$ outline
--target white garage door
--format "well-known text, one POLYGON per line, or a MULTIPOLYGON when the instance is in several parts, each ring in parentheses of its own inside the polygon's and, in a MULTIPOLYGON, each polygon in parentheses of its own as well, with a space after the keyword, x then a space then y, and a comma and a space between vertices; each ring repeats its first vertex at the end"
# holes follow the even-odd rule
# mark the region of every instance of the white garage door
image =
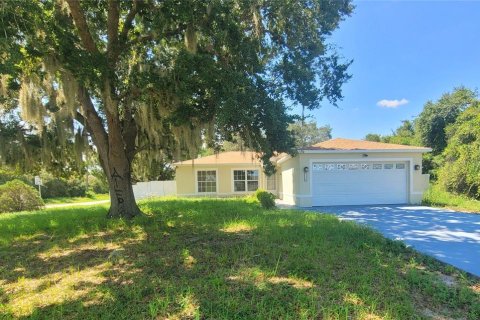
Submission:
POLYGON ((408 169, 407 162, 333 162, 323 163, 313 163, 312 168, 312 206, 347 205, 384 204, 398 204, 407 203, 407 175, 408 169))

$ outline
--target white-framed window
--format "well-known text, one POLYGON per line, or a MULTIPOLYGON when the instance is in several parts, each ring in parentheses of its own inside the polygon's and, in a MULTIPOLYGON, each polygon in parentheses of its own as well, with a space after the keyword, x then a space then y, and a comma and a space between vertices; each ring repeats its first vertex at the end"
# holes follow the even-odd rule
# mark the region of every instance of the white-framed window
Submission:
POLYGON ((381 170, 382 168, 382 164, 381 164, 376 163, 372 165, 372 169, 377 170, 381 170))
POLYGON ((197 189, 199 193, 215 193, 217 190, 217 172, 214 170, 201 170, 197 171, 197 189))
POLYGON ((393 164, 389 163, 391 164, 384 164, 384 169, 393 169, 393 164))
POLYGON ((358 170, 360 166, 358 165, 360 164, 355 163, 351 163, 350 165, 349 163, 348 169, 351 170, 358 170))
POLYGON ((403 163, 397 163, 395 167, 397 168, 395 169, 405 169, 405 164, 403 163))
POLYGON ((234 192, 244 192, 248 191, 248 192, 257 190, 259 186, 259 170, 233 170, 233 184, 234 192))
POLYGON ((272 175, 266 177, 267 186, 267 190, 272 191, 272 190, 276 190, 276 174, 272 174, 272 175))
POLYGON ((335 170, 336 167, 335 164, 325 164, 324 168, 326 169, 324 170, 331 171, 335 170))
POLYGON ((370 164, 366 163, 362 163, 361 165, 361 169, 364 170, 369 170, 370 168, 370 164))

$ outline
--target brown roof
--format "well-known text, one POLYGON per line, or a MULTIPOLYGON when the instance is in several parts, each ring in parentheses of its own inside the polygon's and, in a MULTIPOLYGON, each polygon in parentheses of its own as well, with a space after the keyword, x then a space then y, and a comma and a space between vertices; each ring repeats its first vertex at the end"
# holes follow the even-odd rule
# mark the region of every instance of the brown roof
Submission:
POLYGON ((430 151, 429 148, 406 145, 395 144, 376 142, 361 140, 355 140, 340 138, 336 138, 312 145, 311 147, 302 148, 302 150, 418 150, 419 152, 424 151, 430 151))
POLYGON ((223 152, 216 154, 195 159, 187 160, 174 163, 174 165, 202 165, 209 164, 207 165, 226 164, 248 164, 259 165, 261 164, 258 153, 250 151, 231 151, 227 152, 223 152))
MULTIPOLYGON (((300 150, 322 150, 326 151, 331 150, 333 151, 338 150, 366 150, 418 150, 418 152, 426 152, 432 149, 421 147, 395 144, 375 142, 370 141, 336 138, 313 145, 309 147, 303 148, 300 150)), ((242 164, 261 165, 260 154, 252 151, 230 151, 216 154, 195 159, 187 160, 174 163, 174 165, 207 165, 230 164, 242 164)), ((288 155, 285 153, 281 153, 269 159, 274 163, 288 155)))

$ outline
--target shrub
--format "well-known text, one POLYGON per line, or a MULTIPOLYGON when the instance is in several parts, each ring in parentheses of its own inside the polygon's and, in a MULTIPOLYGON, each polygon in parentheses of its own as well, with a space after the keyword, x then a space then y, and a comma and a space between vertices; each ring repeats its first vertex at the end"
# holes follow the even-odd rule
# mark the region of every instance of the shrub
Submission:
POLYGON ((21 174, 20 172, 16 171, 6 168, 2 168, 1 170, 0 168, 0 185, 2 185, 9 181, 16 179, 20 180, 28 184, 33 186, 33 180, 32 182, 33 177, 31 177, 25 174, 21 174))
POLYGON ((275 195, 271 193, 261 189, 259 189, 255 192, 255 196, 260 203, 263 208, 267 209, 271 209, 275 207, 275 195))
POLYGON ((86 188, 84 182, 78 179, 74 179, 68 180, 61 178, 54 178, 45 182, 42 188, 42 194, 44 198, 67 197, 82 197, 86 195, 86 188))
POLYGON ((89 189, 93 191, 94 193, 99 194, 104 194, 109 192, 109 187, 107 182, 105 178, 103 180, 99 177, 90 174, 89 179, 89 189))
POLYGON ((15 179, 4 184, 0 186, 0 212, 12 212, 30 210, 35 210, 40 208, 44 205, 43 201, 40 197, 37 190, 23 182, 21 180, 15 179))
POLYGON ((87 190, 84 182, 78 179, 72 179, 74 180, 70 180, 67 182, 68 190, 68 196, 71 197, 85 197, 86 195, 87 190))
POLYGON ((45 199, 46 198, 65 197, 68 196, 68 186, 66 180, 62 179, 57 179, 55 178, 44 182, 42 188, 42 195, 45 199))

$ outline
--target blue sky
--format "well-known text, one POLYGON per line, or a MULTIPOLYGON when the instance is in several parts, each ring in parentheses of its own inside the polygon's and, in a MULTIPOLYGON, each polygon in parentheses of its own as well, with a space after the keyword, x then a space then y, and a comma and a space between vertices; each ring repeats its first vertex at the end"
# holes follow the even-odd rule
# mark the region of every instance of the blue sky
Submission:
POLYGON ((330 124, 333 129, 332 136, 359 139, 371 132, 387 134, 400 125, 402 120, 413 119, 422 109, 425 101, 438 99, 441 94, 461 85, 474 89, 480 88, 480 2, 453 1, 393 2, 365 2, 355 1, 356 9, 352 16, 343 21, 330 40, 338 46, 342 55, 354 61, 350 69, 353 78, 343 87, 344 99, 336 108, 325 103, 323 107, 310 113, 319 125, 330 124), (377 104, 382 100, 398 100, 383 103, 391 107, 382 107, 377 104), (391 105, 401 104, 396 107, 391 105))

